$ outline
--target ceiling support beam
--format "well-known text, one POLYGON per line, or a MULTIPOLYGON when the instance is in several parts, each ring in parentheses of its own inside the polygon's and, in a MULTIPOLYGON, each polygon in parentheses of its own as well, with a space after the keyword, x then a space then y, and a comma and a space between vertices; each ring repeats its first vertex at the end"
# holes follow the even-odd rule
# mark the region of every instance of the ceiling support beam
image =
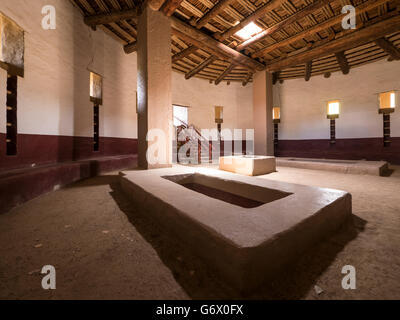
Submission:
POLYGON ((249 16, 243 20, 237 25, 229 29, 223 33, 219 35, 216 35, 217 39, 221 41, 222 41, 228 38, 233 35, 244 27, 260 18, 264 17, 269 11, 276 9, 280 6, 285 2, 288 0, 271 0, 271 1, 266 4, 265 4, 249 16))
POLYGON ((200 64, 187 73, 186 72, 185 79, 187 79, 187 80, 191 78, 200 72, 216 60, 217 60, 217 57, 215 55, 211 55, 210 57, 206 59, 200 64))
POLYGON ((278 82, 280 74, 279 70, 278 72, 273 72, 272 76, 272 80, 273 84, 274 85, 278 82))
POLYGON ((128 44, 124 46, 124 51, 126 54, 130 54, 136 52, 137 50, 137 41, 134 42, 129 44, 128 44))
POLYGON ((249 72, 247 76, 242 83, 243 88, 244 87, 248 84, 251 79, 253 74, 249 72))
POLYGON ((215 81, 215 85, 218 85, 222 80, 223 82, 224 78, 237 66, 233 63, 231 63, 220 75, 215 81))
POLYGON ((324 56, 353 48, 375 40, 381 38, 386 35, 396 32, 400 29, 400 15, 396 14, 389 18, 356 31, 351 31, 346 35, 338 39, 318 45, 316 47, 284 59, 273 62, 267 65, 267 71, 278 71, 288 67, 306 63, 307 62, 324 56))
POLYGON ((341 70, 344 75, 346 75, 350 72, 350 68, 346 57, 344 51, 340 51, 340 52, 335 53, 336 58, 341 70))
MULTIPOLYGON (((258 58, 263 56, 275 50, 286 46, 322 31, 327 29, 337 24, 340 24, 344 16, 342 15, 338 15, 319 24, 315 26, 301 32, 289 38, 275 44, 266 47, 255 52, 252 56, 254 58, 258 58)), ((390 0, 370 0, 356 7, 356 14, 359 15, 386 3, 390 0)))
POLYGON ((319 10, 330 3, 337 0, 319 0, 314 2, 285 19, 260 33, 239 45, 236 49, 239 51, 256 42, 261 41, 267 37, 272 35, 277 32, 298 21, 319 10))
POLYGON ((387 53, 388 53, 393 60, 400 60, 400 49, 398 48, 391 42, 384 37, 378 39, 376 39, 375 42, 377 45, 387 53))
POLYGON ((312 69, 312 61, 308 61, 307 63, 306 61, 305 72, 305 81, 309 81, 311 77, 312 69))
POLYGON ((104 13, 91 16, 88 16, 84 18, 84 22, 89 26, 94 27, 98 25, 101 25, 108 24, 124 20, 134 19, 138 17, 138 10, 136 9, 131 9, 133 10, 128 10, 108 13, 104 13))
POLYGON ((169 0, 165 1, 160 10, 167 16, 170 17, 176 11, 183 1, 184 0, 169 0))
POLYGON ((150 8, 155 11, 159 11, 163 5, 166 0, 147 0, 147 2, 150 8))
POLYGON ((187 48, 176 54, 172 57, 172 63, 174 63, 184 58, 197 51, 198 49, 198 47, 192 45, 187 48))
POLYGON ((220 13, 229 5, 238 0, 221 0, 216 4, 215 4, 213 8, 209 11, 197 22, 196 27, 198 29, 200 29, 205 26, 208 22, 214 18, 220 13))
POLYGON ((185 23, 174 17, 171 17, 172 33, 193 44, 199 47, 206 47, 212 53, 223 59, 229 60, 238 64, 253 71, 258 70, 260 71, 265 70, 265 65, 245 55, 223 44, 202 32, 185 23))

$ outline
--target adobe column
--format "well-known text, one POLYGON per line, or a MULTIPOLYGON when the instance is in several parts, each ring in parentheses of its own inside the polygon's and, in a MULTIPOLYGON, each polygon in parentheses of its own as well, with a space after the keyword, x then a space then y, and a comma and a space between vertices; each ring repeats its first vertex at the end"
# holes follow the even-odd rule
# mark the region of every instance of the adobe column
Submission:
POLYGON ((274 145, 273 138, 274 134, 273 119, 273 95, 272 74, 265 71, 254 73, 253 82, 253 105, 254 127, 254 147, 255 155, 261 155, 274 156, 274 145))
POLYGON ((171 25, 168 17, 164 16, 161 12, 152 10, 147 5, 138 19, 137 53, 138 71, 138 143, 138 163, 140 167, 146 169, 170 167, 172 162, 172 139, 170 131, 170 127, 172 120, 172 81, 171 42, 171 25), (160 160, 156 163, 146 156, 148 152, 160 160), (166 148, 163 150, 155 150, 156 145, 166 148), (147 141, 148 132, 154 141, 147 141), (164 137, 159 134, 162 133, 164 137))

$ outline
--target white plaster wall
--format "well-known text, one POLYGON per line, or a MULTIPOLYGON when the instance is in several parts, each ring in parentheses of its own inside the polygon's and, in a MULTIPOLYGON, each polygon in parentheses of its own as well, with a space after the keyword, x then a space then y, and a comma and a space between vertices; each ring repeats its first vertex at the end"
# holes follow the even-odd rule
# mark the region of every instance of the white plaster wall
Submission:
MULTIPOLYGON (((223 129, 249 129, 253 128, 253 100, 252 83, 243 88, 241 83, 232 82, 229 86, 224 81, 217 86, 206 80, 197 78, 185 79, 182 73, 173 72, 173 104, 185 106, 189 107, 189 124, 192 124, 201 129, 211 129, 216 128, 215 119, 215 106, 224 106, 224 118, 223 129)), ((246 132, 243 131, 243 137, 246 132)))
MULTIPOLYGON (((352 69, 348 75, 344 75, 338 72, 332 74, 330 78, 326 79, 322 76, 312 77, 308 83, 303 79, 286 80, 283 84, 274 85, 274 104, 281 104, 281 122, 279 130, 280 139, 285 140, 308 139, 330 139, 329 121, 326 117, 326 101, 337 99, 341 100, 341 112, 340 117, 336 122, 336 138, 364 138, 381 137, 383 133, 383 124, 382 115, 378 114, 378 100, 377 93, 395 89, 400 90, 400 61, 389 62, 385 60, 352 69)), ((391 115, 391 133, 393 137, 400 137, 400 107, 395 113, 391 115)))
MULTIPOLYGON (((60 135, 93 136, 93 107, 89 99, 89 69, 104 76, 103 90, 104 100, 101 109, 101 135, 111 137, 137 138, 136 93, 136 55, 125 55, 120 44, 100 30, 96 32, 84 25, 82 15, 68 0, 1 0, 0 11, 14 20, 25 30, 25 78, 18 78, 18 133, 60 135), (43 30, 41 26, 42 15, 41 10, 44 5, 54 5, 57 13, 57 30, 43 30)), ((5 107, 0 109, 0 132, 5 132, 5 107)), ((0 104, 5 106, 5 89, 2 84, 0 88, 0 104)), ((0 82, 5 83, 5 72, 0 70, 0 82)))

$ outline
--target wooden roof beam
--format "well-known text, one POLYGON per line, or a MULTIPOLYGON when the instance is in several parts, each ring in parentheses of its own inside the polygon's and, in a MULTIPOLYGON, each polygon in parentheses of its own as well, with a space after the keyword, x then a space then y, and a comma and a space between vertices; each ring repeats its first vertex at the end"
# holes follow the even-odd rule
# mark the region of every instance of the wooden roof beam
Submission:
POLYGON ((194 76, 200 72, 216 60, 217 60, 217 57, 215 55, 211 55, 210 57, 206 59, 200 64, 187 73, 186 72, 185 78, 188 79, 192 78, 194 76))
POLYGON ((223 44, 202 32, 191 26, 172 16, 171 19, 172 33, 193 44, 201 48, 208 48, 208 51, 222 59, 230 60, 230 61, 242 66, 254 72, 257 70, 261 71, 265 69, 265 65, 223 44))
POLYGON ((253 74, 249 72, 246 78, 243 80, 242 85, 244 87, 248 84, 251 79, 253 74))
POLYGON ((296 22, 321 9, 325 6, 332 2, 337 0, 319 0, 314 2, 285 19, 268 28, 262 32, 239 45, 236 49, 240 51, 252 44, 256 42, 261 41, 267 37, 272 35, 277 32, 296 22))
POLYGON ((350 68, 346 57, 344 51, 340 51, 340 52, 335 53, 336 58, 341 70, 345 75, 349 73, 350 72, 350 68))
POLYGON ((237 64, 231 63, 220 75, 215 81, 215 85, 217 85, 222 81, 223 81, 226 76, 237 66, 235 65, 237 64))
POLYGON ((120 11, 108 13, 104 13, 91 16, 88 16, 84 18, 84 22, 89 26, 94 27, 98 25, 101 25, 108 24, 124 20, 134 19, 138 17, 138 9, 134 9, 130 10, 120 11))
POLYGON ((168 0, 164 2, 160 10, 167 16, 170 17, 176 11, 183 1, 184 0, 168 0))
POLYGON ((306 61, 305 70, 305 81, 309 81, 311 77, 312 69, 312 61, 308 61, 307 63, 306 61))
POLYGON ((126 54, 130 54, 136 52, 137 50, 137 41, 134 42, 129 44, 128 44, 124 46, 124 51, 126 54))
POLYGON ((250 23, 255 21, 260 18, 261 18, 267 14, 268 12, 277 8, 287 1, 288 0, 271 0, 271 1, 266 4, 265 4, 235 26, 229 29, 223 33, 219 35, 216 35, 216 38, 221 41, 222 41, 228 38, 246 26, 250 23))
POLYGON ((147 0, 147 3, 151 9, 155 11, 159 11, 162 7, 164 3, 167 0, 147 0))
POLYGON ((339 39, 327 42, 308 50, 284 59, 268 64, 266 69, 269 71, 278 71, 288 67, 306 63, 308 61, 320 58, 324 56, 342 51, 348 50, 383 37, 384 36, 396 32, 400 29, 400 15, 397 14, 387 19, 363 28, 357 31, 351 31, 339 39))
MULTIPOLYGON (((258 58, 263 56, 275 50, 286 46, 322 31, 342 22, 344 15, 341 14, 331 18, 315 26, 301 32, 289 38, 275 44, 273 44, 257 51, 251 56, 254 58, 258 58)), ((356 7, 356 14, 359 15, 375 8, 390 1, 391 0, 370 0, 356 7)))
POLYGON ((198 49, 198 47, 193 45, 187 48, 176 54, 172 57, 172 63, 174 63, 184 58, 197 51, 198 49))
POLYGON ((215 4, 213 8, 209 11, 197 22, 196 27, 198 29, 200 29, 205 26, 208 22, 214 18, 220 13, 229 5, 238 0, 221 0, 215 4))
POLYGON ((378 39, 377 40, 376 38, 375 43, 387 53, 388 53, 393 60, 400 60, 400 49, 398 48, 391 42, 384 37, 378 39))

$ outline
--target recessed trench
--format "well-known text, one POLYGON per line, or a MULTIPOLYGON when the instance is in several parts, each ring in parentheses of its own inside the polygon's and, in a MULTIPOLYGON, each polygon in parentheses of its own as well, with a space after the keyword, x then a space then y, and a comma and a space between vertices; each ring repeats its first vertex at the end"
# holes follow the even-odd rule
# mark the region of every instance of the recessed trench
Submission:
POLYGON ((292 194, 283 191, 272 189, 262 187, 231 180, 228 180, 196 173, 194 174, 189 174, 170 176, 164 176, 163 178, 178 184, 193 191, 207 196, 211 198, 223 201, 227 203, 245 208, 256 208, 268 203, 285 198, 292 194))

